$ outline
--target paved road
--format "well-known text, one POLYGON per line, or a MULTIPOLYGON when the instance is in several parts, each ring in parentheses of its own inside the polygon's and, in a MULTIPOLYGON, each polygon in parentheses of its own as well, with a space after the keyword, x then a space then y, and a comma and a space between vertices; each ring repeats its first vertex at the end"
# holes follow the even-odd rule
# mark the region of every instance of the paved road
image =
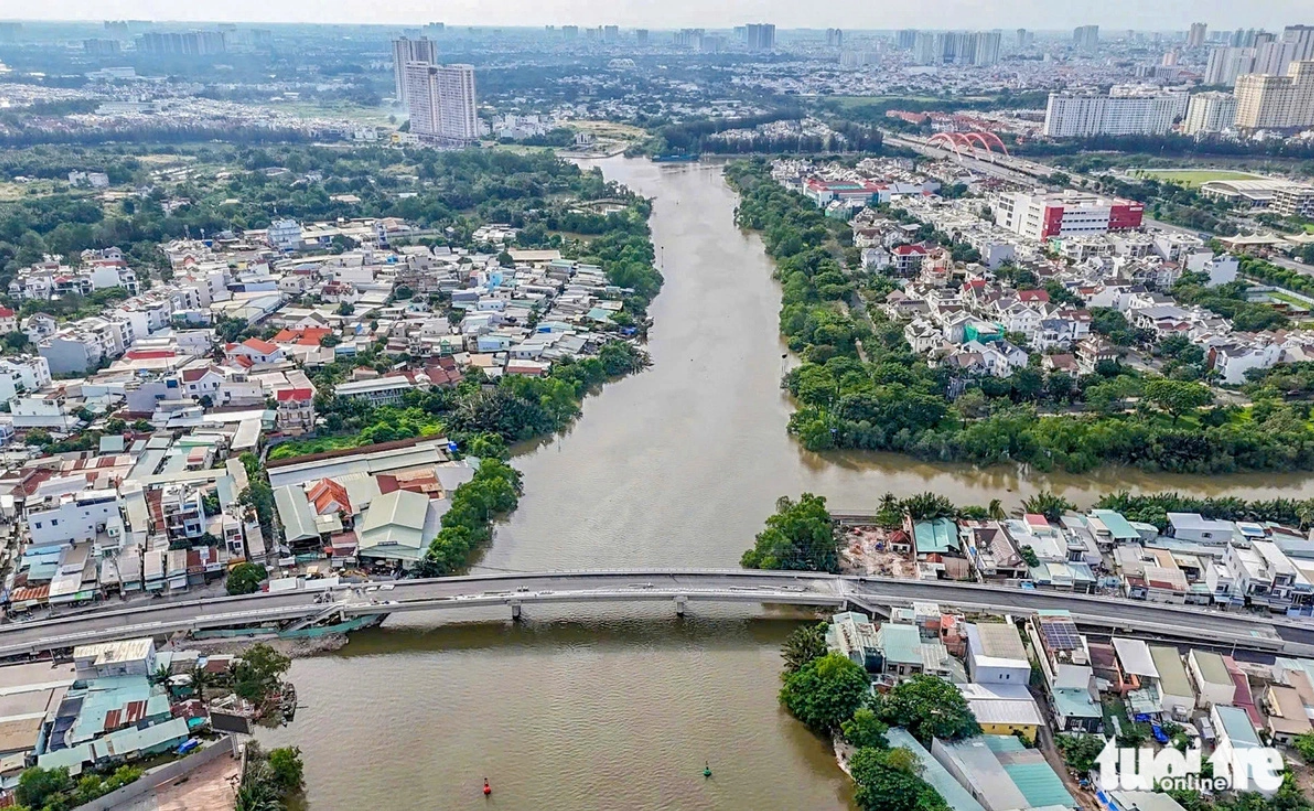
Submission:
MULTIPOLYGON (((1098 597, 963 583, 846 577, 809 573, 654 569, 481 575, 338 587, 333 593, 334 603, 352 615, 481 605, 648 600, 705 599, 826 606, 846 601, 872 609, 932 600, 944 606, 1026 614, 1047 609, 1066 609, 1087 626, 1180 639, 1200 639, 1268 651, 1304 652, 1288 644, 1314 646, 1314 622, 1302 621, 1098 597)), ((160 636, 179 631, 304 620, 329 609, 318 592, 301 591, 144 606, 57 619, 0 625, 0 658, 89 642, 149 635, 160 636)))

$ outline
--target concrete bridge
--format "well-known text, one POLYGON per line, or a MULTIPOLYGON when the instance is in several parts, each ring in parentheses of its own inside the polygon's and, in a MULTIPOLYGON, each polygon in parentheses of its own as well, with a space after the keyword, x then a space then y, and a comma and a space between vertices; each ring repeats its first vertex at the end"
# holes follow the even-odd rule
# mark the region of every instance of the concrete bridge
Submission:
POLYGON ((970 611, 980 610, 1024 616, 1043 610, 1067 609, 1081 626, 1093 632, 1129 633, 1172 641, 1204 643, 1260 652, 1314 656, 1314 622, 1117 599, 944 581, 917 581, 798 572, 702 569, 637 569, 514 573, 343 585, 329 591, 300 591, 177 602, 152 602, 125 609, 105 609, 54 619, 0 625, 0 658, 20 657, 88 643, 210 629, 268 626, 283 629, 321 624, 343 618, 413 611, 443 611, 503 605, 514 618, 531 606, 601 602, 666 602, 683 614, 691 603, 706 601, 829 607, 851 606, 877 614, 921 600, 970 611))

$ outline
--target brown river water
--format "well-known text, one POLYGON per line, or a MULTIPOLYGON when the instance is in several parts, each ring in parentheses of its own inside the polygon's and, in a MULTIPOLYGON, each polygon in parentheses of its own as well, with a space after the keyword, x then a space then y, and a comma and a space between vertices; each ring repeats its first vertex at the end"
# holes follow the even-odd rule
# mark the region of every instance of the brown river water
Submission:
MULTIPOLYGON (((698 604, 681 620, 672 607, 633 604, 527 609, 520 624, 493 610, 460 617, 409 614, 355 635, 341 652, 296 660, 291 672, 303 705, 292 726, 260 735, 269 746, 295 742, 303 750, 311 811, 497 808, 504 811, 770 809, 842 810, 851 808, 851 791, 827 746, 787 716, 777 705, 779 644, 797 622, 796 614, 698 604), (492 780, 492 797, 481 796, 483 778, 492 780), (715 776, 703 779, 704 761, 715 776)), ((1166 489, 1257 497, 1310 495, 1314 486, 1307 475, 1263 474, 1193 478, 1114 469, 1078 476, 928 464, 890 454, 805 452, 784 432, 791 405, 778 383, 788 361, 777 331, 779 292, 760 241, 732 225, 736 198, 714 165, 670 164, 615 158, 590 164, 655 201, 651 226, 667 284, 652 306, 651 370, 607 386, 585 403, 583 416, 569 432, 519 449, 515 463, 524 473, 525 495, 474 572, 645 566, 734 566, 780 495, 809 491, 825 495, 833 509, 870 509, 887 490, 903 496, 932 489, 963 505, 999 498, 1010 508, 1038 489, 1052 488, 1085 505, 1112 489, 1166 489)))

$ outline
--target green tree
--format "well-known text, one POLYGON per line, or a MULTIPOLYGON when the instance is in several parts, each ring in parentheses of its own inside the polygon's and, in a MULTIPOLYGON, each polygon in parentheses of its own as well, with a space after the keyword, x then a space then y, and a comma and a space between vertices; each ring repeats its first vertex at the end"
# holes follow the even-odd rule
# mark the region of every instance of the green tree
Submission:
POLYGON ((838 729, 843 722, 851 718, 870 692, 870 681, 864 669, 843 656, 831 653, 813 660, 805 665, 797 672, 786 677, 780 696, 782 702, 793 715, 805 724, 820 732, 830 732, 838 729))
POLYGON ((928 745, 932 738, 954 741, 980 733, 980 728, 961 692, 952 684, 935 676, 916 675, 892 688, 889 693, 879 699, 876 708, 880 719, 891 726, 902 727, 919 740, 928 745))
POLYGON ((1292 742, 1292 746, 1307 764, 1314 764, 1314 731, 1297 736, 1292 742))
POLYGON ((253 479, 239 495, 237 503, 254 508, 263 534, 266 539, 274 538, 274 524, 275 506, 272 488, 267 481, 260 479, 253 479))
POLYGON ((268 695, 279 689, 282 675, 287 671, 291 664, 290 658, 280 653, 266 643, 256 643, 244 652, 234 668, 234 691, 238 696, 257 704, 263 702, 268 695))
POLYGON ((1196 382, 1182 381, 1158 377, 1148 379, 1144 387, 1145 398, 1153 404, 1173 417, 1174 424, 1182 416, 1192 413, 1213 401, 1213 397, 1208 387, 1196 382))
POLYGON ((1025 513, 1041 515, 1053 522, 1058 522, 1064 513, 1076 510, 1073 503, 1049 490, 1042 490, 1023 501, 1023 509, 1025 513))
POLYGON ((957 512, 952 502, 947 497, 929 492, 925 492, 908 497, 900 502, 901 509, 915 521, 930 520, 953 517, 957 512))
POLYGON ((1106 744, 1106 740, 1100 735, 1065 734, 1056 736, 1055 743, 1067 766, 1075 773, 1083 777, 1094 769, 1099 756, 1106 744))
POLYGON ((797 503, 785 496, 778 500, 776 513, 767 519, 766 528, 757 535, 755 546, 744 554, 740 563, 746 568, 824 571, 833 572, 838 570, 838 540, 831 524, 824 498, 805 492, 797 503))
POLYGON ((255 454, 251 452, 243 452, 237 458, 241 462, 245 469, 248 477, 255 478, 259 476, 262 466, 259 457, 255 454))
POLYGON ((236 596, 255 593, 260 587, 260 583, 268 577, 266 566, 248 562, 244 562, 233 567, 228 576, 226 587, 228 594, 236 596))
POLYGON ((58 800, 62 794, 73 789, 73 783, 67 768, 47 769, 34 767, 26 770, 20 775, 19 782, 15 792, 15 797, 20 805, 33 809, 42 809, 52 800, 58 800))
POLYGON ((268 762, 274 787, 284 796, 294 794, 300 791, 304 785, 304 767, 301 757, 301 750, 297 747, 283 747, 270 750, 268 757, 268 762))
POLYGON ((266 781, 260 781, 244 782, 237 791, 234 802, 234 811, 285 811, 285 807, 271 785, 266 781))
POLYGON ((785 675, 793 674, 812 661, 827 654, 826 633, 828 627, 826 623, 817 623, 802 626, 794 630, 787 638, 782 648, 782 654, 785 664, 785 675))
POLYGON ((845 740, 857 748, 874 748, 883 749, 889 747, 885 735, 889 727, 881 721, 873 709, 866 707, 862 707, 855 711, 851 719, 844 721, 841 725, 841 733, 845 740))
POLYGON ((850 758, 849 765, 856 787, 855 798, 862 811, 947 811, 947 806, 936 790, 921 779, 916 757, 906 749, 898 748, 886 750, 868 747, 860 749, 850 758))

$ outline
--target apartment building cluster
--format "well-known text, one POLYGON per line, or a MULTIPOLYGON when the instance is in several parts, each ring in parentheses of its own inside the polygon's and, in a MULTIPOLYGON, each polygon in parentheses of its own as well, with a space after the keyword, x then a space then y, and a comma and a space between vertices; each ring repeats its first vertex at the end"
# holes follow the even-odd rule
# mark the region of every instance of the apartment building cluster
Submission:
POLYGON ((397 100, 404 105, 409 115, 410 133, 425 143, 441 146, 461 147, 478 140, 480 134, 475 87, 474 66, 467 64, 439 64, 436 43, 425 38, 413 39, 402 38, 393 41, 393 64, 397 100))
POLYGON ((1281 35, 1262 31, 1239 32, 1242 36, 1234 36, 1229 43, 1216 46, 1209 51, 1203 79, 1204 84, 1212 86, 1234 86, 1240 76, 1248 74, 1286 75, 1293 63, 1314 58, 1314 26, 1294 25, 1285 28, 1281 35))
POLYGON ((1245 131, 1268 130, 1297 130, 1314 126, 1314 58, 1292 63, 1285 74, 1251 74, 1239 77, 1236 83, 1236 127, 1245 131))
POLYGON ((1102 135, 1161 135, 1170 133, 1177 122, 1187 115, 1189 98, 1185 88, 1162 88, 1155 86, 1120 85, 1112 88, 1108 93, 1073 91, 1054 92, 1049 95, 1042 134, 1054 138, 1092 137, 1102 135))
POLYGON ((994 66, 1000 62, 1002 34, 998 31, 962 32, 938 32, 916 31, 910 46, 913 60, 917 65, 964 65, 982 67, 994 66))

